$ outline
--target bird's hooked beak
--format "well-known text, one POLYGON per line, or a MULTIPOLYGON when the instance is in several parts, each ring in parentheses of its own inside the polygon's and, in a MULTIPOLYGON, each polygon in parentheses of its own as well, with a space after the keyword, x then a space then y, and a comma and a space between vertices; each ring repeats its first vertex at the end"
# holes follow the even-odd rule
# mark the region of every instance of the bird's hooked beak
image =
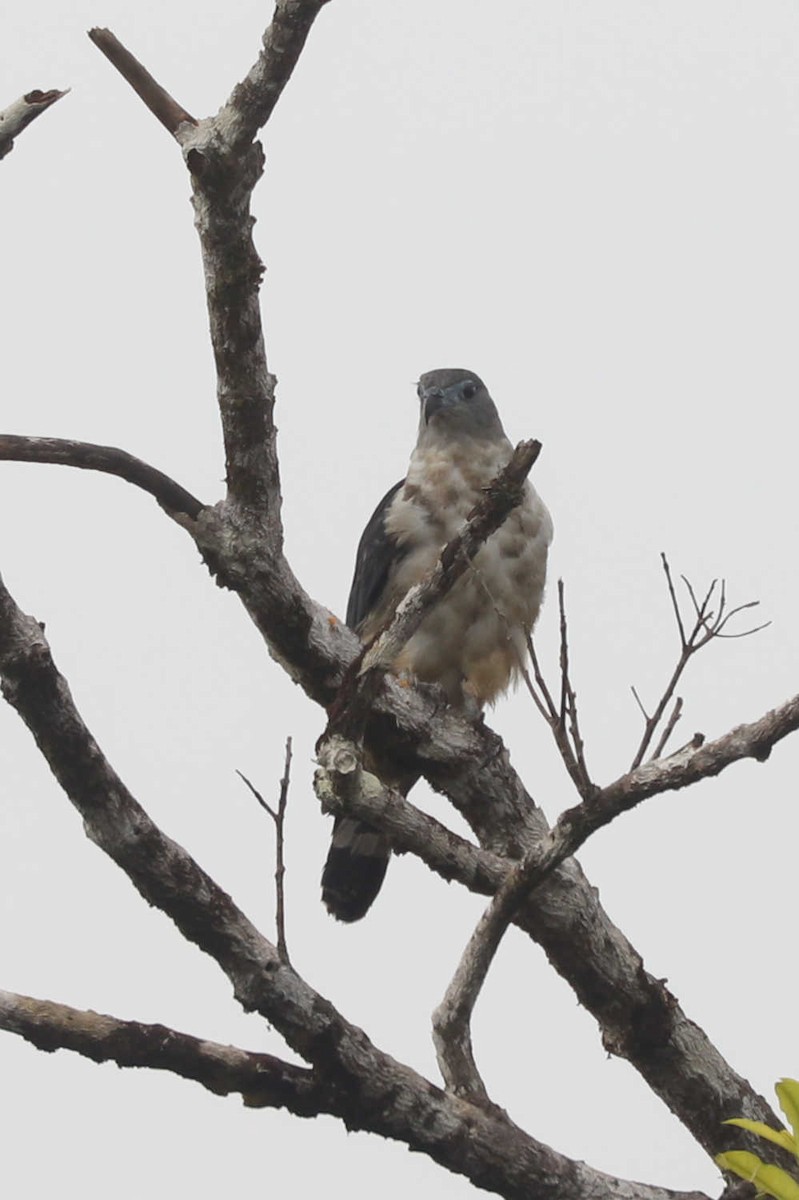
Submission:
POLYGON ((425 424, 429 423, 432 417, 443 409, 452 407, 456 402, 458 398, 457 388, 451 388, 445 389, 435 386, 426 387, 420 383, 418 393, 421 403, 425 424))

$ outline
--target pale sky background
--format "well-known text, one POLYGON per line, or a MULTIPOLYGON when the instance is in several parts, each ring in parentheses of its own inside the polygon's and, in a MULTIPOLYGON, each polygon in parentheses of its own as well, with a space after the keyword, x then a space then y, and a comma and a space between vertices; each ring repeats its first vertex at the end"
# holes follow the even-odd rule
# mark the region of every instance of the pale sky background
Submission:
MULTIPOLYGON (((796 442, 799 182, 799 7, 775 0, 495 0, 333 0, 320 18, 266 134, 267 173, 255 197, 269 361, 280 380, 278 415, 288 556, 313 597, 343 615, 357 538, 377 499, 402 474, 417 426, 413 380, 435 366, 468 366, 486 379, 512 439, 537 435, 545 444, 534 478, 556 522, 551 578, 566 577, 574 669, 590 766, 601 783, 627 768, 641 731, 630 683, 653 705, 678 650, 658 553, 699 586, 723 574, 734 602, 760 599, 766 632, 707 648, 689 669, 676 744, 753 719, 797 690, 796 442)), ((334 924, 317 899, 328 828, 311 791, 313 746, 324 717, 273 664, 236 598, 214 587, 190 542, 145 495, 114 479, 46 466, 0 464, 0 569, 20 605, 42 621, 83 714, 111 761, 160 827, 187 847, 267 933, 273 933, 272 828, 234 775, 236 767, 276 796, 286 734, 295 738, 288 852, 288 936, 295 965, 384 1049, 437 1079, 428 1023, 483 903, 401 858, 369 918, 354 928, 334 924)), ((91 25, 108 25, 195 116, 213 113, 253 61, 270 7, 243 1, 40 3, 5 7, 0 28, 0 107, 34 87, 74 90, 24 134, 1 167, 3 431, 73 437, 121 446, 163 468, 207 502, 220 497, 223 466, 198 248, 180 152, 84 34, 91 25)), ((777 747, 768 765, 743 764, 689 792, 657 798, 595 837, 580 856, 608 911, 731 1062, 761 1090, 798 1071, 794 932, 799 738, 777 747)), ((79 1193, 87 1200, 247 1194, 467 1198, 474 1188, 398 1145, 271 1111, 253 1112, 168 1075, 97 1066, 66 1052, 45 1056, 6 1034, 0 1037, 0 1184, 19 1198, 79 1193)), ((14 711, 0 707, 0 987, 279 1053, 282 1043, 259 1019, 240 1014, 225 980, 89 841, 14 711)), ((477 1011, 476 1052, 493 1097, 536 1137, 603 1170, 672 1187, 720 1190, 715 1167, 626 1063, 605 1057, 595 1025, 528 939, 509 935, 477 1011)), ((519 691, 492 714, 528 787, 553 818, 575 798, 530 700, 519 691)), ((539 627, 543 655, 555 663, 554 585, 539 627)), ((445 804, 418 789, 414 799, 461 829, 445 804)))

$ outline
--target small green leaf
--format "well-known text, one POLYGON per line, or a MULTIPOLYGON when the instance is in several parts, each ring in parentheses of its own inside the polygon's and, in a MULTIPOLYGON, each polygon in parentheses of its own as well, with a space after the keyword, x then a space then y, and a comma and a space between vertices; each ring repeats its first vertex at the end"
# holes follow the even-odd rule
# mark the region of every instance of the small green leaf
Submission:
POLYGON ((724 1122, 724 1124, 736 1126, 746 1130, 778 1145, 792 1153, 796 1153, 796 1146, 794 1138, 786 1129, 776 1130, 760 1122, 742 1118, 733 1118, 724 1122))
POLYGON ((747 1151, 736 1150, 717 1155, 715 1161, 720 1168, 729 1171, 754 1184, 759 1193, 772 1197, 776 1200, 799 1200, 799 1183, 780 1168, 764 1164, 757 1156, 747 1151))
POLYGON ((753 1182, 760 1170, 764 1165, 761 1159, 756 1155, 747 1151, 735 1150, 719 1154, 715 1158, 716 1163, 724 1170, 731 1171, 747 1181, 753 1182))
POLYGON ((777 1200, 799 1200, 799 1183, 780 1168, 766 1164, 758 1174, 755 1181, 756 1187, 777 1200))
POLYGON ((799 1082, 785 1077, 777 1083, 775 1089, 780 1105, 793 1130, 795 1139, 799 1134, 799 1082))

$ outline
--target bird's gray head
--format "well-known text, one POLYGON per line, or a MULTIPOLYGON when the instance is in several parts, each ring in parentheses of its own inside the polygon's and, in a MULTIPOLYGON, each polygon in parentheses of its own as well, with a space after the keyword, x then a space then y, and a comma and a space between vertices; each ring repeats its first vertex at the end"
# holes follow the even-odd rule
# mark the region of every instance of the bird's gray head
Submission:
POLYGON ((421 406, 420 433, 428 428, 446 436, 503 437, 504 433, 495 405, 481 379, 472 371, 451 368, 430 371, 420 377, 417 390, 421 406))

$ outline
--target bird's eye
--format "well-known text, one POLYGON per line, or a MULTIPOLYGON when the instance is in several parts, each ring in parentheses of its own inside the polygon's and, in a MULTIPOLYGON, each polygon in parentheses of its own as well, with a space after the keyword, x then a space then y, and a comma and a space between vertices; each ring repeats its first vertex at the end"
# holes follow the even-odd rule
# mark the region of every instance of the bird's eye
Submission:
POLYGON ((476 393, 477 388, 474 382, 470 380, 464 383, 462 389, 462 393, 465 399, 472 399, 476 393))

